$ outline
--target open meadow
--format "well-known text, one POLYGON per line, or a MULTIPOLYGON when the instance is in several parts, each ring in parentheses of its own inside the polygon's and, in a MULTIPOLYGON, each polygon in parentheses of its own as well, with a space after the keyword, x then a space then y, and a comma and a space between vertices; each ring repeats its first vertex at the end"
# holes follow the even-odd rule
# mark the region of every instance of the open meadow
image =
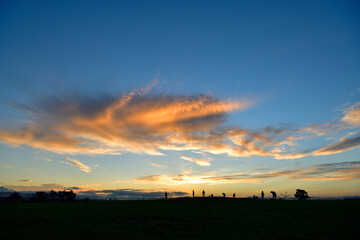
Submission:
POLYGON ((185 198, 185 199, 121 201, 53 203, 0 204, 1 216, 1 239, 354 239, 360 235, 360 201, 350 200, 327 201, 323 200, 303 201, 255 201, 246 199, 198 198, 185 198))

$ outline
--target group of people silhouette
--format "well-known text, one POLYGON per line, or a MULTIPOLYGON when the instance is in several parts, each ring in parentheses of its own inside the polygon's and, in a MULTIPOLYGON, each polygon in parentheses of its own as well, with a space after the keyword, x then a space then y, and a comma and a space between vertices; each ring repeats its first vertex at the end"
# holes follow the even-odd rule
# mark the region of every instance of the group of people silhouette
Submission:
MULTIPOLYGON (((277 195, 275 191, 270 191, 270 192, 272 195, 272 199, 277 199, 277 195)), ((264 197, 265 195, 263 190, 261 193, 261 199, 264 200, 264 197)), ((195 196, 195 192, 196 191, 192 190, 192 195, 194 199, 195 196)), ((205 193, 206 193, 204 189, 202 192, 202 197, 205 197, 205 193)), ((165 193, 165 199, 169 198, 168 197, 168 193, 166 191, 165 193)), ((253 197, 254 200, 257 200, 258 198, 255 194, 253 197)), ((222 192, 223 197, 226 198, 226 193, 222 192)), ((236 198, 236 194, 234 192, 233 194, 233 198, 236 198)), ((213 194, 210 194, 209 197, 213 197, 213 194)))

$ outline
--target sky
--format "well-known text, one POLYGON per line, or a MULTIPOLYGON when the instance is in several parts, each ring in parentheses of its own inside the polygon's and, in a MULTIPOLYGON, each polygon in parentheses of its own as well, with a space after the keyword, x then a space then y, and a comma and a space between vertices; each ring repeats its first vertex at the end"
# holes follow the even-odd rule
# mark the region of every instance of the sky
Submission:
POLYGON ((166 191, 178 196, 186 196, 194 190, 198 197, 203 190, 209 195, 221 196, 222 192, 240 197, 259 195, 262 190, 268 198, 271 191, 293 195, 298 188, 306 190, 310 196, 360 196, 360 1, 354 1, 91 1, 49 1, 1 0, 0 8, 0 191, 47 191, 51 189, 73 189, 79 193, 110 197, 151 195, 156 196, 166 191))

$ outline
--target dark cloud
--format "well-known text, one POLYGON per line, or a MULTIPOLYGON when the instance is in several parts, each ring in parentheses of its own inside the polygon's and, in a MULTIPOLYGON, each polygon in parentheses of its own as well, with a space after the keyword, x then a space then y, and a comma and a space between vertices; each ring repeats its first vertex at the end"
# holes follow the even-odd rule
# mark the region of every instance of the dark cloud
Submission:
MULTIPOLYGON (((78 196, 82 198, 86 197, 94 199, 118 199, 116 200, 125 199, 155 199, 164 198, 164 191, 151 191, 140 189, 118 189, 114 190, 98 190, 80 191, 78 192, 78 196)), ((179 191, 175 191, 173 192, 169 192, 169 194, 173 197, 183 197, 188 195, 188 193, 179 191)))
POLYGON ((323 148, 318 150, 313 153, 316 155, 328 155, 343 152, 360 146, 360 136, 359 136, 352 138, 344 139, 339 142, 335 143, 323 148))
POLYGON ((5 187, 0 186, 0 192, 11 192, 14 190, 10 189, 9 189, 5 187))

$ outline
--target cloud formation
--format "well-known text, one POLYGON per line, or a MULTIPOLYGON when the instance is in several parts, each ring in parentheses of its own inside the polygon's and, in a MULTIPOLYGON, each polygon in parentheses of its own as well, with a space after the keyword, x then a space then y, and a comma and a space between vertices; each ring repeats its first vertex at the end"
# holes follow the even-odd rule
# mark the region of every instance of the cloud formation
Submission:
POLYGON ((180 174, 182 175, 154 175, 142 177, 134 179, 135 181, 144 182, 152 182, 154 183, 174 185, 181 184, 189 184, 210 183, 214 184, 219 183, 233 183, 237 182, 258 183, 280 177, 285 177, 289 180, 308 180, 317 181, 340 180, 360 180, 360 161, 355 161, 353 162, 345 162, 325 164, 317 165, 310 167, 299 169, 295 169, 276 171, 265 171, 263 170, 259 172, 249 173, 239 173, 228 175, 217 175, 217 172, 209 172, 202 175, 180 174))
POLYGON ((213 159, 209 158, 205 158, 207 159, 201 158, 195 158, 183 156, 181 156, 181 159, 191 162, 192 162, 200 166, 211 166, 211 160, 213 159))
POLYGON ((0 192, 11 192, 14 190, 10 189, 0 186, 0 192))
POLYGON ((315 155, 329 155, 346 151, 360 146, 360 136, 357 136, 357 137, 345 139, 342 139, 338 142, 330 145, 318 150, 313 153, 315 155))
POLYGON ((6 189, 11 189, 14 191, 47 191, 52 190, 59 191, 64 189, 64 186, 59 184, 53 183, 49 183, 47 184, 35 185, 31 186, 27 185, 26 186, 22 185, 5 185, 2 187, 8 188, 6 189))
POLYGON ((348 108, 344 111, 345 114, 341 121, 343 121, 351 125, 356 126, 360 126, 360 102, 348 108))
MULTIPOLYGON (((164 192, 166 191, 155 191, 140 189, 116 189, 114 190, 95 190, 81 191, 77 191, 78 196, 81 198, 87 197, 91 199, 118 199, 116 200, 125 199, 155 199, 164 198, 164 192)), ((168 197, 183 197, 188 195, 188 193, 179 191, 175 191, 171 192, 167 191, 168 193, 168 197)))
POLYGON ((176 136, 192 137, 192 132, 205 133, 222 125, 226 112, 243 110, 253 105, 253 101, 247 100, 240 101, 230 100, 220 100, 208 95, 188 96, 148 96, 132 92, 117 98, 106 96, 99 98, 80 98, 82 97, 48 99, 31 108, 31 121, 24 126, 16 129, 8 130, 0 128, 0 138, 3 142, 14 145, 26 145, 47 150, 58 153, 119 154, 124 151, 160 155, 159 149, 165 148, 175 140, 176 136))
POLYGON ((91 171, 91 167, 84 164, 78 160, 77 160, 70 158, 65 158, 64 160, 66 161, 61 161, 61 163, 63 163, 74 166, 78 167, 80 170, 87 173, 91 171))
MULTIPOLYGON (((144 89, 138 90, 115 97, 106 95, 95 97, 83 97, 76 95, 43 99, 30 106, 15 103, 11 104, 29 114, 28 121, 17 128, 8 129, 0 126, 0 140, 5 143, 16 146, 25 145, 62 154, 120 154, 124 152, 141 153, 153 155, 164 155, 164 151, 184 151, 188 150, 202 153, 221 154, 236 157, 265 156, 277 159, 296 159, 308 156, 313 156, 333 154, 349 150, 359 146, 358 138, 348 138, 318 149, 304 150, 299 149, 299 142, 318 138, 339 132, 345 129, 353 129, 359 127, 359 116, 360 102, 345 110, 343 118, 339 121, 330 123, 314 124, 298 128, 284 124, 279 127, 268 126, 262 129, 254 130, 233 126, 225 127, 225 119, 228 114, 235 111, 242 111, 254 105, 254 101, 249 99, 237 100, 228 99, 224 100, 208 95, 181 96, 175 95, 149 95, 150 86, 144 89)), ((198 159, 185 157, 183 159, 202 166, 211 166, 210 159, 198 159)), ((91 168, 74 159, 64 162, 78 167, 85 172, 90 172, 91 168)))
POLYGON ((151 165, 155 167, 162 168, 166 168, 166 166, 161 164, 153 163, 148 163, 151 165))
POLYGON ((9 165, 0 165, 0 168, 11 168, 13 166, 9 165))
POLYGON ((25 182, 29 182, 29 183, 33 181, 34 180, 27 179, 23 179, 25 180, 19 180, 17 181, 25 182))

